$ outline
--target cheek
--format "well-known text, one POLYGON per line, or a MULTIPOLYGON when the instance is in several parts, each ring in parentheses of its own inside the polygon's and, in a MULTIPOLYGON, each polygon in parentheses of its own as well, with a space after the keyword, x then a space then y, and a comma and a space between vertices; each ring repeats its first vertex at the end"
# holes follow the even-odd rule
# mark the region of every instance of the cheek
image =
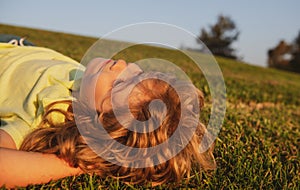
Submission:
POLYGON ((94 77, 85 77, 82 81, 80 89, 80 97, 81 101, 85 102, 86 103, 92 108, 94 107, 94 103, 96 80, 95 81, 94 77))
POLYGON ((96 83, 95 88, 95 103, 97 108, 99 108, 101 106, 102 102, 107 95, 109 95, 108 93, 111 91, 113 84, 116 78, 118 73, 102 73, 99 77, 96 83))
POLYGON ((102 101, 110 90, 112 86, 112 81, 108 80, 108 78, 106 77, 103 77, 99 78, 96 84, 95 89, 95 99, 96 107, 99 107, 102 101))
POLYGON ((102 85, 100 85, 102 84, 98 82, 95 89, 95 102, 97 106, 100 102, 101 101, 101 97, 103 96, 103 92, 104 90, 102 85))

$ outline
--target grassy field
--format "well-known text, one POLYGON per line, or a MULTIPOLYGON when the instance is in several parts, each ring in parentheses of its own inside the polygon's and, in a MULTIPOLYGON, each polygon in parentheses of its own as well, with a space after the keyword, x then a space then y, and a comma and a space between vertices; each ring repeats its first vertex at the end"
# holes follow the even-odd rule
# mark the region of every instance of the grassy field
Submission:
MULTIPOLYGON (((228 59, 216 58, 224 75, 227 91, 227 109, 224 124, 218 136, 214 153, 218 164, 217 171, 207 173, 194 171, 192 178, 187 184, 183 182, 178 186, 182 188, 217 189, 300 189, 300 75, 271 69, 258 67, 228 59)), ((58 51, 79 61, 87 49, 98 39, 94 38, 39 30, 3 25, 0 24, 0 33, 13 34, 21 36, 26 36, 28 40, 39 46, 47 47, 58 51)), ((34 189, 41 188, 46 189, 50 188, 73 189, 135 189, 146 188, 141 186, 128 186, 117 180, 107 179, 101 179, 96 176, 82 175, 78 177, 70 177, 44 184, 26 187, 34 189)), ((118 55, 129 61, 133 61, 146 57, 148 53, 165 58, 178 64, 188 64, 186 58, 175 51, 156 47, 140 46, 118 55)), ((206 106, 202 116, 203 122, 207 123, 211 103, 210 96, 205 79, 203 78, 195 84, 206 94, 206 106)), ((157 189, 166 189, 169 184, 157 187, 157 189)), ((187 70, 188 74, 193 78, 192 73, 187 70)))

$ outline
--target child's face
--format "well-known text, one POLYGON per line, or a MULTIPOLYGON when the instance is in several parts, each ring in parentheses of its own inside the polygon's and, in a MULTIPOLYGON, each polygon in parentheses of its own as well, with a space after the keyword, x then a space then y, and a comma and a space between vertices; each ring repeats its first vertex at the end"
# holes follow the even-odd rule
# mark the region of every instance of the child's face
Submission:
POLYGON ((112 87, 114 82, 121 73, 127 66, 127 63, 123 60, 119 60, 117 61, 99 58, 96 58, 90 62, 87 66, 86 70, 83 77, 80 92, 80 98, 87 102, 91 108, 96 108, 96 110, 101 112, 105 109, 108 109, 109 104, 102 102, 105 97, 112 87))

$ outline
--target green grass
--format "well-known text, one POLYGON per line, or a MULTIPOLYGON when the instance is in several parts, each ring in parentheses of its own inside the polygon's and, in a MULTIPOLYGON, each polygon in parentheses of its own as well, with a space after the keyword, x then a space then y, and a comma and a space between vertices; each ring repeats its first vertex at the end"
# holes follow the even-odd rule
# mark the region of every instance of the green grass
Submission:
MULTIPOLYGON (((183 188, 216 189, 300 189, 300 75, 271 69, 258 67, 224 58, 216 58, 224 75, 227 91, 227 109, 224 124, 218 136, 214 153, 218 164, 218 169, 211 173, 193 171, 192 179, 187 184, 183 182, 178 186, 183 188)), ((87 37, 4 25, 0 25, 0 33, 6 33, 24 36, 37 45, 54 49, 79 61, 87 49, 98 39, 87 37)), ((196 84, 206 95, 206 104, 202 118, 203 122, 207 124, 210 109, 211 101, 206 81, 203 77, 198 80, 189 66, 188 59, 177 51, 154 47, 144 46, 135 46, 117 55, 129 61, 133 61, 153 55, 169 60, 184 67, 196 84)), ((78 177, 69 177, 45 184, 26 187, 32 189, 40 188, 45 189, 51 188, 74 189, 135 189, 146 188, 141 186, 128 186, 116 180, 108 179, 102 179, 96 176, 82 175, 78 177)), ((158 186, 157 190, 167 188, 169 184, 158 186)), ((122 43, 112 41, 111 44, 122 43)))

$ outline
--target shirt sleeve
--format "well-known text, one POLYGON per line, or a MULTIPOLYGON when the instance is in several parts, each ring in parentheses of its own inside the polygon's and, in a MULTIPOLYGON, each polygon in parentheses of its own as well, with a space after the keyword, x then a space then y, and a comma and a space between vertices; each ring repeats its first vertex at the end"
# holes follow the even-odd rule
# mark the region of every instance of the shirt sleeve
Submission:
POLYGON ((17 149, 19 149, 24 139, 32 130, 27 123, 23 120, 15 116, 5 119, 6 118, 1 118, 1 123, 0 128, 9 134, 12 138, 16 145, 17 149))

